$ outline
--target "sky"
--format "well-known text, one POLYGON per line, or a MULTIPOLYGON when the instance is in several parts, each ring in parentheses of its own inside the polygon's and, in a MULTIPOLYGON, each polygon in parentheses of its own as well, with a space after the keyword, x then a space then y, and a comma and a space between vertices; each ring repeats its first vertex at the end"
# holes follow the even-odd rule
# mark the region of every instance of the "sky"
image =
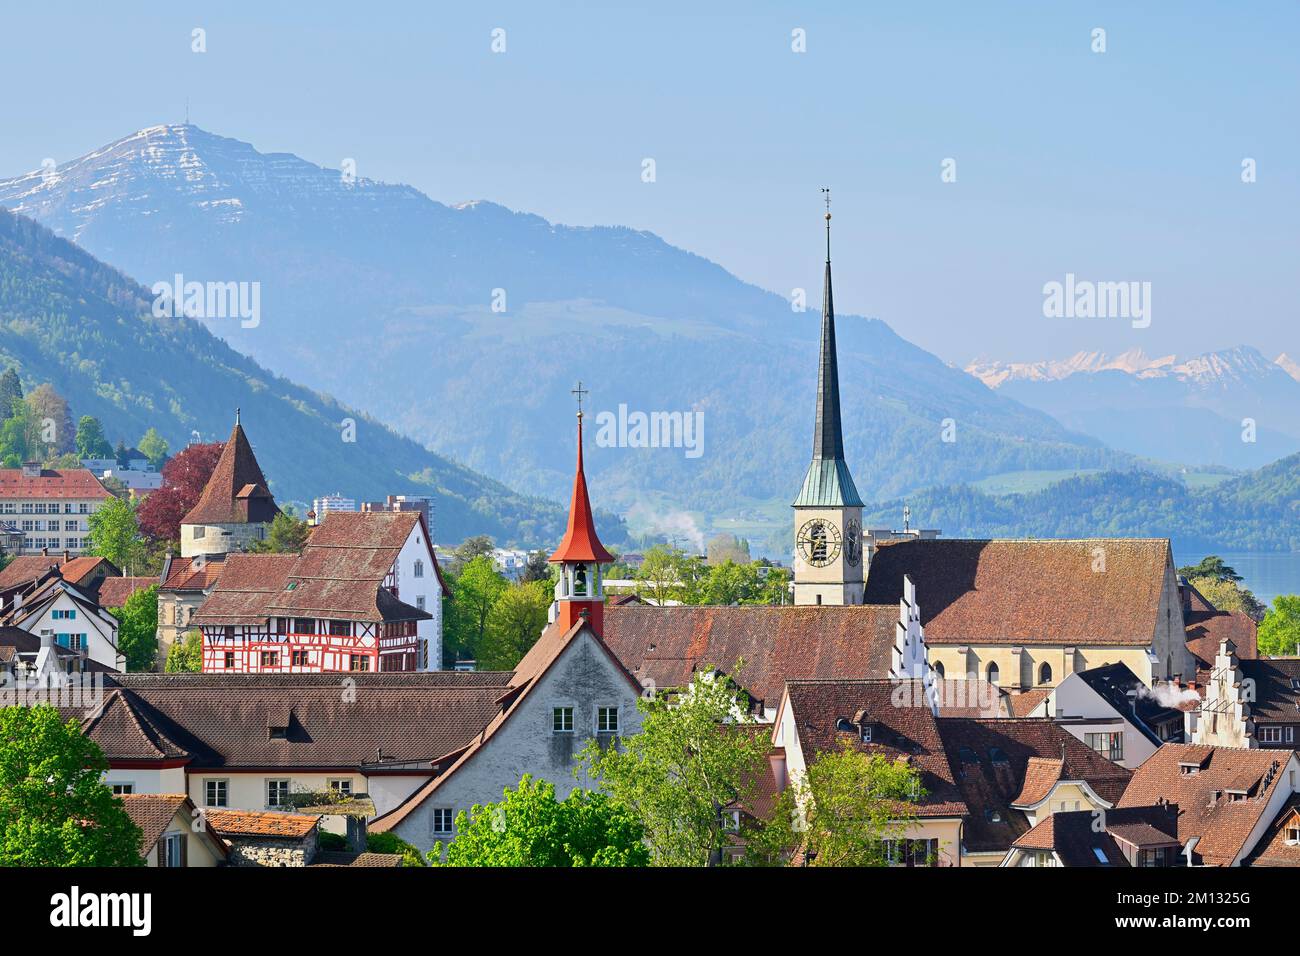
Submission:
POLYGON ((1061 359, 1079 350, 1186 355, 1243 344, 1300 357, 1300 2, 1130 2, 770 3, 537 4, 317 3, 279 11, 264 3, 134 3, 128 8, 70 0, 53 9, 30 4, 6 11, 0 78, 9 94, 0 105, 0 177, 36 169, 47 156, 62 163, 149 125, 190 119, 207 130, 333 167, 352 157, 361 176, 411 184, 443 203, 483 198, 571 225, 616 224, 646 230, 719 263, 746 281, 788 296, 794 288, 820 289, 822 185, 833 188, 836 311, 872 315, 947 361, 1061 359), (1044 316, 1044 285, 1067 277, 1096 282, 1149 282, 1149 320, 1044 316), (193 30, 204 30, 206 52, 193 52, 193 30), (504 30, 504 52, 493 52, 494 30, 504 30), (1253 161, 1255 182, 1242 182, 1245 161, 1253 161), (654 182, 642 180, 646 159, 654 160, 654 182))

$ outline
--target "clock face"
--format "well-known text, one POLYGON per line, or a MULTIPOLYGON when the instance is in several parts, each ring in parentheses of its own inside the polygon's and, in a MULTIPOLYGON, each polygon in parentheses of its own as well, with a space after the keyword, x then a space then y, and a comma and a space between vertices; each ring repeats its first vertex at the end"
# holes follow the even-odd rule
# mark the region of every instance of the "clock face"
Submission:
POLYGON ((834 561, 839 555, 841 547, 841 535, 835 524, 829 520, 817 518, 807 521, 799 530, 797 537, 797 545, 800 556, 809 564, 815 567, 823 567, 834 561))
POLYGON ((852 519, 847 524, 844 539, 844 550, 846 562, 851 566, 857 567, 861 559, 861 531, 859 523, 852 519))

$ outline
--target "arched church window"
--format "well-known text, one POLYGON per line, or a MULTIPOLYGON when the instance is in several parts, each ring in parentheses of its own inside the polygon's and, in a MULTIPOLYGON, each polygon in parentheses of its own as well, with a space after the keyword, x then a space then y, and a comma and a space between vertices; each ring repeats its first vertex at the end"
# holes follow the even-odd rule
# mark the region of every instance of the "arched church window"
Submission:
POLYGON ((1052 670, 1050 664, 1045 662, 1040 666, 1039 675, 1039 684, 1047 684, 1051 682, 1052 678, 1052 670))
POLYGON ((996 685, 999 682, 1000 672, 998 665, 994 662, 990 662, 986 669, 986 677, 988 682, 996 685))

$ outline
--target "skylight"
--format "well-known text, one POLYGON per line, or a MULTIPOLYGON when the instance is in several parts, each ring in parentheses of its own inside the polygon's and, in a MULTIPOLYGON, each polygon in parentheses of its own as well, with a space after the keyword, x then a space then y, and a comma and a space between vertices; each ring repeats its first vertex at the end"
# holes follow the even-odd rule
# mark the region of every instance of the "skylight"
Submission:
POLYGON ((1099 847, 1093 847, 1093 852, 1099 862, 1103 864, 1108 864, 1109 862, 1103 850, 1099 847))

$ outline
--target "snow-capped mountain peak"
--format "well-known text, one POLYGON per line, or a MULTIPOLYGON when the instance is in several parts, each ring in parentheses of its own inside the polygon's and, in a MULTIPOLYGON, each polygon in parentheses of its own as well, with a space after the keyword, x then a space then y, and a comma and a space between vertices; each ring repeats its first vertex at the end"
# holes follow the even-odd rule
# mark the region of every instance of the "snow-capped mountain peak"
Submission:
POLYGON ((1097 351, 1081 351, 1066 359, 1016 363, 978 359, 966 365, 966 371, 980 379, 992 389, 1013 381, 1058 381, 1074 375, 1118 371, 1143 379, 1168 378, 1203 387, 1270 376, 1280 370, 1300 381, 1300 366, 1283 355, 1273 362, 1251 346, 1238 346, 1228 349, 1205 353, 1182 360, 1173 354, 1151 358, 1138 347, 1112 357, 1097 351))

